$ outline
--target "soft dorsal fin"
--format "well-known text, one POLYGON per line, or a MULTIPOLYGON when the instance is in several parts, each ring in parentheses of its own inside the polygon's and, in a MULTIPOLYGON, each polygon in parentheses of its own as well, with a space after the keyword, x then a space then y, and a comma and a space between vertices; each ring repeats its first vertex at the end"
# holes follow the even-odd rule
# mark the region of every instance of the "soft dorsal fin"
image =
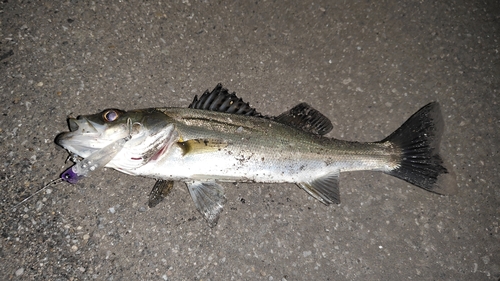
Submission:
POLYGON ((188 107, 190 108, 197 109, 213 111, 236 114, 250 116, 261 116, 261 114, 259 113, 247 103, 246 103, 240 98, 238 98, 234 92, 230 94, 226 88, 223 88, 220 82, 210 93, 207 89, 200 98, 196 95, 192 102, 188 107))
POLYGON ((313 108, 306 103, 301 103, 273 119, 276 121, 285 124, 298 129, 318 135, 324 135, 331 131, 333 128, 331 121, 317 110, 313 108))

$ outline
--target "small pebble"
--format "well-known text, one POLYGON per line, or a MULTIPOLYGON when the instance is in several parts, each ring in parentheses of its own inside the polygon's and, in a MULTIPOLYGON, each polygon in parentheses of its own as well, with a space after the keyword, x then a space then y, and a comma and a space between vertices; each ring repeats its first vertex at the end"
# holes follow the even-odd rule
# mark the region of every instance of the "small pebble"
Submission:
POLYGON ((15 275, 17 276, 21 276, 24 272, 24 268, 18 268, 20 269, 16 270, 15 275))

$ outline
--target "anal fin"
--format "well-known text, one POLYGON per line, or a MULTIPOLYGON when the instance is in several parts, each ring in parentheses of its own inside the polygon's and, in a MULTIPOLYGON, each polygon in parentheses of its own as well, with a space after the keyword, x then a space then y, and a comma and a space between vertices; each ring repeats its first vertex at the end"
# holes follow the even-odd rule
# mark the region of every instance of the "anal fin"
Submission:
POLYGON ((210 227, 214 227, 218 223, 219 216, 223 209, 226 199, 224 193, 224 188, 220 185, 214 181, 189 181, 191 182, 186 182, 186 184, 195 204, 195 205, 198 210, 203 216, 208 223, 210 227))
POLYGON ((316 179, 309 182, 301 182, 296 184, 303 189, 314 198, 327 205, 333 203, 340 204, 340 197, 338 180, 339 176, 339 173, 332 173, 316 179))
POLYGON ((158 179, 149 195, 148 207, 151 208, 155 207, 158 204, 168 195, 173 187, 174 182, 173 181, 161 180, 159 180, 158 179))

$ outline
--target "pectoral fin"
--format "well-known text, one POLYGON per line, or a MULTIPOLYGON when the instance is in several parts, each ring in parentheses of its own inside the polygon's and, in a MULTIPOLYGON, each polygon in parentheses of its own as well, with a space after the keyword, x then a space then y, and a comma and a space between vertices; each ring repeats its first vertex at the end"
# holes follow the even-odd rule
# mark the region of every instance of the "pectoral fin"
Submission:
POLYGON ((338 181, 339 173, 332 173, 334 174, 329 174, 311 181, 309 182, 302 182, 298 183, 298 185, 316 199, 327 205, 333 203, 339 204, 340 202, 339 186, 338 181))
POLYGON ((195 205, 198 210, 209 223, 210 227, 214 227, 217 223, 221 212, 226 201, 224 193, 224 188, 220 185, 214 181, 193 181, 189 182, 186 182, 186 184, 195 204, 195 205))
POLYGON ((223 148, 227 147, 227 143, 225 141, 217 139, 192 139, 187 141, 177 142, 178 146, 183 150, 183 156, 187 154, 194 154, 212 152, 219 150, 223 148))
POLYGON ((158 180, 155 184, 152 190, 149 195, 149 199, 148 204, 149 208, 153 208, 154 207, 159 203, 166 197, 173 187, 174 181, 158 180))

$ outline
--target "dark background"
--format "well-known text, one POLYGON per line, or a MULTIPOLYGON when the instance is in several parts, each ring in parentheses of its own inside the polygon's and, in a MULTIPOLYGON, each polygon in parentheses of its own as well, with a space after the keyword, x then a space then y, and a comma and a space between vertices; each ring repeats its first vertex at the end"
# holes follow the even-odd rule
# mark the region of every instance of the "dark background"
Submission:
POLYGON ((1 218, 0 279, 33 280, 494 280, 500 279, 499 98, 500 62, 500 5, 498 1, 219 1, 25 1, 5 0, 0 3, 0 68, 1 218), (446 126, 441 150, 456 171, 459 193, 451 198, 431 194, 392 177, 371 171, 341 174, 342 205, 324 206, 292 184, 226 184, 228 201, 217 227, 211 229, 197 212, 184 185, 177 183, 170 197, 153 209, 146 208, 148 194, 155 181, 103 169, 76 185, 61 184, 47 189, 12 212, 10 207, 55 178, 71 163, 64 163, 68 154, 52 142, 58 133, 67 130, 67 115, 93 114, 107 107, 126 109, 168 106, 188 106, 194 95, 213 88, 219 81, 265 114, 276 115, 301 102, 307 102, 329 117, 335 128, 328 136, 346 140, 371 141, 383 139, 428 101, 440 101, 446 126))

